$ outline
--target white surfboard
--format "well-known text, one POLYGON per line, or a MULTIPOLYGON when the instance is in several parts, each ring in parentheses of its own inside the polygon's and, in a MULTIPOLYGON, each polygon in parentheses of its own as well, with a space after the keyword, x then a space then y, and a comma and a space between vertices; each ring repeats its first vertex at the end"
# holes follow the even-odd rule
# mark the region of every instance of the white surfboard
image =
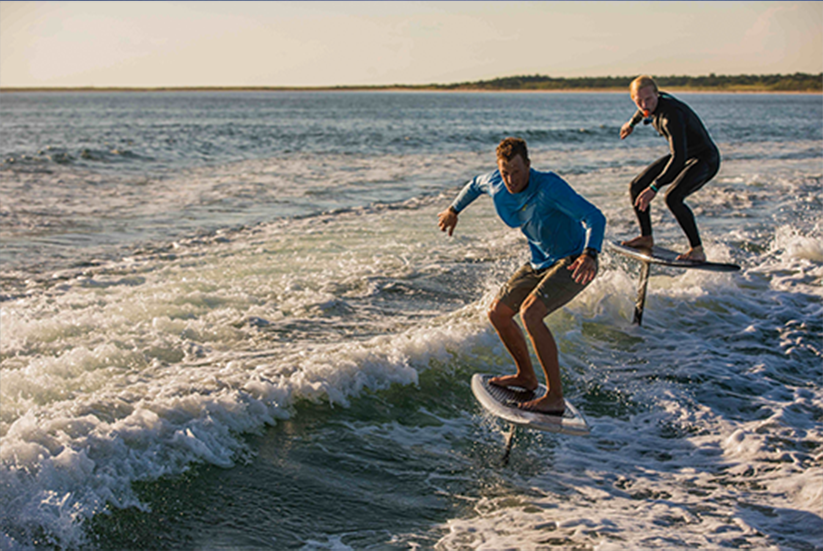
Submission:
POLYGON ((678 260, 676 257, 680 254, 674 251, 660 247, 655 246, 650 249, 646 248, 635 248, 624 245, 619 242, 615 241, 609 243, 612 250, 630 258, 644 262, 673 267, 689 269, 696 269, 719 272, 728 272, 740 270, 740 266, 733 264, 704 261, 704 262, 689 260, 678 260))
POLYGON ((490 379, 495 375, 485 374, 474 374, 471 383, 472 390, 479 403, 492 414, 517 425, 539 430, 574 435, 588 435, 590 431, 587 422, 576 408, 566 399, 565 404, 565 411, 563 416, 559 416, 521 410, 517 407, 516 403, 529 401, 543 395, 547 389, 542 383, 535 391, 529 391, 517 388, 505 388, 490 384, 490 379))
POLYGON ((707 261, 703 262, 690 260, 677 260, 678 253, 664 248, 655 246, 651 248, 635 248, 613 241, 608 244, 612 250, 627 257, 641 262, 640 278, 638 284, 638 290, 633 319, 633 324, 641 325, 645 307, 646 293, 650 272, 651 264, 687 269, 697 269, 718 272, 732 272, 740 270, 740 266, 733 264, 711 262, 707 261))

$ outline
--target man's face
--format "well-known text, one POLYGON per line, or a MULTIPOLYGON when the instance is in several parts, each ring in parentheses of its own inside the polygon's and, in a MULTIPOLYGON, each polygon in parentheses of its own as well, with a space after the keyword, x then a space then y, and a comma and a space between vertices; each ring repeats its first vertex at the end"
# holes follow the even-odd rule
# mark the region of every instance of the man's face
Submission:
POLYGON ((655 112, 658 102, 658 95, 653 86, 647 86, 638 90, 633 99, 638 108, 647 116, 655 112))
POLYGON ((508 191, 513 194, 519 193, 527 187, 529 180, 529 169, 530 165, 529 161, 524 161, 521 155, 517 155, 508 161, 504 159, 498 159, 498 166, 501 176, 508 191))

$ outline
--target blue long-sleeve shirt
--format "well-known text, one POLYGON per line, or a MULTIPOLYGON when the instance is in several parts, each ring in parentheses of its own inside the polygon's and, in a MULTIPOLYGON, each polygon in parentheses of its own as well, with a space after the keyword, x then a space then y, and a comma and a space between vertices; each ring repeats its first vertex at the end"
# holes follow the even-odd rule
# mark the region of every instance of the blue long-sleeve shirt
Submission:
POLYGON ((568 256, 581 254, 586 247, 601 251, 606 221, 602 212, 577 193, 558 174, 530 169, 528 184, 524 190, 515 194, 509 192, 498 170, 478 176, 467 183, 450 206, 459 213, 482 194, 487 194, 492 197, 497 213, 507 226, 520 229, 528 240, 531 256, 531 266, 537 270, 547 268, 559 260, 568 256))

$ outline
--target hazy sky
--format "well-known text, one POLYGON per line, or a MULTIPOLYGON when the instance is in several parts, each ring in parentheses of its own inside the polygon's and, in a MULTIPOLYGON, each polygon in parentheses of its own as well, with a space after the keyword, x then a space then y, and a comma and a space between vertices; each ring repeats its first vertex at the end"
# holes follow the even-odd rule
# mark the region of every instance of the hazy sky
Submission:
POLYGON ((540 74, 561 77, 587 76, 682 75, 823 72, 823 2, 471 2, 25 2, 1 1, 0 6, 0 86, 304 86, 450 83, 524 74, 540 74))

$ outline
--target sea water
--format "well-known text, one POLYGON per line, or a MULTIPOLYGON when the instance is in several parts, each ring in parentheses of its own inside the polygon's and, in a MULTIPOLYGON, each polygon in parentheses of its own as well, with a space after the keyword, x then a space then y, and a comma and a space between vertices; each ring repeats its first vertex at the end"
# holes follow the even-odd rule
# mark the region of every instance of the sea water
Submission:
MULTIPOLYGON (((645 165, 667 152, 667 142, 642 125, 624 142, 618 128, 634 113, 628 94, 394 93, 180 93, 3 93, 0 106, 0 549, 686 549, 820 549, 823 544, 823 241, 823 101, 819 95, 677 94, 699 113, 723 154, 720 173, 690 199, 710 259, 742 266, 733 274, 653 267, 642 328, 631 324, 639 265, 603 249, 598 277, 584 293, 546 320, 558 343, 565 393, 592 425, 588 438, 520 430, 508 466, 500 465, 508 425, 483 413, 469 390, 473 372, 511 373, 514 366, 484 314, 498 288, 528 256, 524 237, 500 223, 487 197, 462 212, 454 237, 438 232, 437 217, 470 177, 495 168, 494 146, 509 134, 527 139, 534 168, 556 171, 608 217, 607 241, 637 235, 627 184, 645 165)), ((652 206, 656 243, 684 251, 686 238, 659 198, 652 206)))

